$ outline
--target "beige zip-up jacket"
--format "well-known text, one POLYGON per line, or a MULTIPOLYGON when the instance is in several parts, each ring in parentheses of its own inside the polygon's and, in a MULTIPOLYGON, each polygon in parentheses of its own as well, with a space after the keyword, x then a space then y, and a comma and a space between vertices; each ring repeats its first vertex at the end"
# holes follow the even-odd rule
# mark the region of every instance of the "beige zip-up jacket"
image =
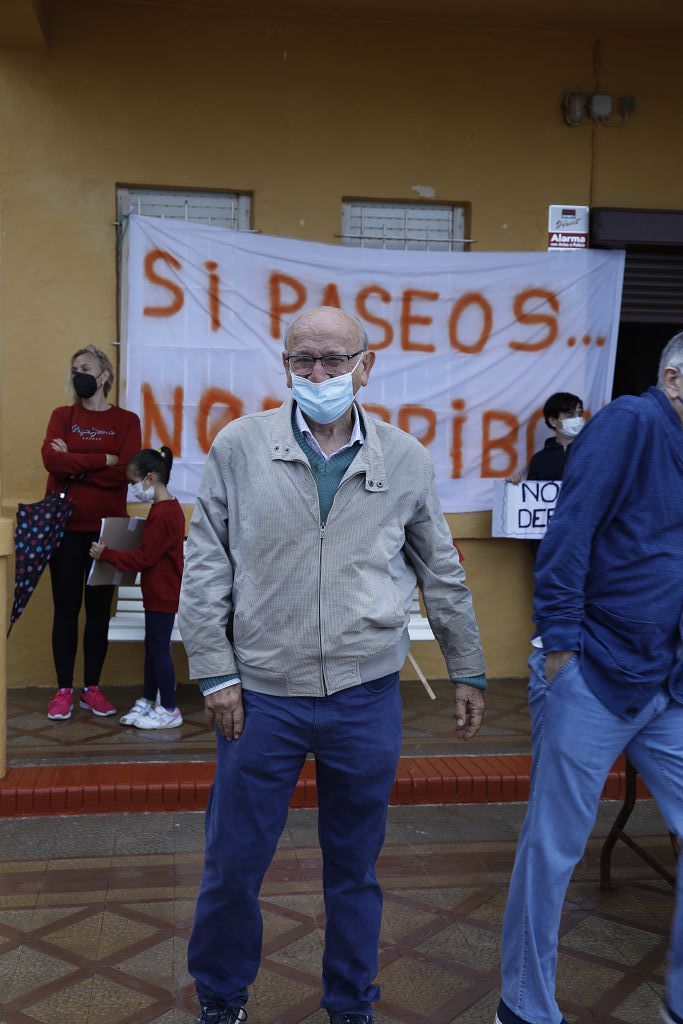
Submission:
POLYGON ((445 658, 449 676, 475 676, 485 672, 480 639, 465 578, 435 491, 431 459, 422 445, 402 430, 372 418, 358 405, 366 440, 342 479, 325 524, 321 524, 317 488, 309 463, 293 436, 291 400, 276 410, 245 416, 229 424, 217 435, 207 460, 189 532, 178 619, 193 679, 238 673, 245 689, 276 695, 319 696, 348 688, 400 669, 407 655, 409 611, 416 578, 423 592, 428 618, 445 658))

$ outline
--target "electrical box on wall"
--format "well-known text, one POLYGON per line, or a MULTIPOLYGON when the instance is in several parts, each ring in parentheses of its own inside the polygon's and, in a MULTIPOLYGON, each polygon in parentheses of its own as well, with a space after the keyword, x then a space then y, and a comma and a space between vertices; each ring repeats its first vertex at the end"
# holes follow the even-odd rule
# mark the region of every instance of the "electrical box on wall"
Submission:
POLYGON ((588 249, 589 206, 550 205, 548 217, 548 249, 588 249))
POLYGON ((588 101, 588 110, 591 118, 595 120, 607 120, 610 116, 612 112, 612 97, 606 94, 593 94, 588 101))

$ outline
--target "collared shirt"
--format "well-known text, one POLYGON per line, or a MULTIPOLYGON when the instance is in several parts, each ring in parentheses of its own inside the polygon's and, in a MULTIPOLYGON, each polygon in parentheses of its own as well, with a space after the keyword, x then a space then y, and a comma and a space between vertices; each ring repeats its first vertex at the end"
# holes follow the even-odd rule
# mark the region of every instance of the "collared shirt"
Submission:
MULTIPOLYGON (((469 595, 436 492, 431 461, 419 441, 367 415, 360 404, 355 406, 365 438, 356 454, 358 475, 366 474, 365 487, 352 487, 349 501, 339 506, 337 527, 326 538, 326 578, 335 583, 309 600, 301 594, 319 585, 319 543, 311 543, 318 518, 310 490, 273 486, 274 482, 301 474, 301 459, 293 426, 300 436, 291 399, 281 409, 236 420, 217 438, 208 457, 203 485, 197 498, 198 509, 191 529, 179 620, 188 645, 191 672, 205 692, 215 692, 243 679, 245 689, 291 696, 320 696, 397 671, 406 656, 409 637, 399 623, 383 628, 381 621, 395 621, 396 601, 388 601, 383 576, 390 577, 406 600, 411 598, 416 573, 424 592, 427 608, 434 608, 433 622, 452 680, 482 686, 484 662, 469 595), (226 631, 229 603, 218 597, 211 618, 206 615, 207 601, 213 601, 196 566, 201 565, 206 552, 220 569, 213 577, 218 593, 229 597, 241 586, 240 604, 263 617, 238 658, 226 631), (260 567, 271 550, 271 538, 284 529, 290 530, 288 543, 282 546, 278 574, 258 571, 258 598, 249 596, 254 573, 245 574, 244 562, 260 567), (396 507, 401 508, 407 548, 415 549, 414 563, 398 550, 389 563, 382 537, 396 507), (346 569, 360 546, 369 567, 361 592, 346 569), (205 498, 219 489, 233 514, 229 545, 235 561, 228 554, 227 518, 205 498), (244 532, 240 508, 269 518, 257 532, 244 532), (322 620, 317 616, 288 618, 295 599, 305 608, 318 602, 322 620), (233 444, 245 457, 223 462, 222 451, 233 444), (340 655, 340 636, 355 638, 350 656, 340 655), (321 677, 320 623, 328 644, 322 650, 326 676, 321 677), (357 607, 360 598, 371 611, 361 617, 357 607), (391 489, 392 500, 374 500, 391 489), (292 628, 300 642, 291 646, 292 628)), ((310 449, 322 468, 328 464, 310 449)))
POLYGON ((644 707, 667 680, 672 698, 683 705, 683 673, 678 646, 683 610, 683 577, 679 569, 683 560, 683 429, 666 395, 655 386, 639 397, 622 395, 596 414, 573 443, 556 511, 538 554, 535 572, 534 616, 545 651, 579 651, 581 669, 587 685, 608 710, 628 721, 644 707))
POLYGON ((352 406, 353 414, 353 425, 351 435, 348 441, 344 444, 335 452, 328 454, 322 451, 318 443, 297 404, 295 408, 295 421, 298 428, 312 449, 326 461, 338 453, 347 449, 357 442, 361 445, 365 442, 360 423, 360 419, 355 404, 352 406))

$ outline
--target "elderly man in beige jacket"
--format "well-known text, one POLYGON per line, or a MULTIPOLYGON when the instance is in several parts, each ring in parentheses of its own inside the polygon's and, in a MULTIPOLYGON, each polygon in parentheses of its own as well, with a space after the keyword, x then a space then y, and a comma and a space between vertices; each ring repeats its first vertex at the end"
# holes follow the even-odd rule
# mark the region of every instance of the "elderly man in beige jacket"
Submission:
POLYGON ((262 929, 257 895, 286 821, 290 798, 307 754, 315 756, 326 917, 322 1002, 333 1024, 370 1024, 379 989, 374 985, 383 899, 374 868, 384 837, 388 802, 400 754, 401 712, 398 674, 409 649, 409 611, 415 584, 419 585, 454 688, 456 735, 466 740, 479 729, 484 711, 485 671, 471 597, 437 497, 429 455, 418 441, 395 427, 369 417, 354 397, 367 384, 375 359, 360 321, 339 309, 323 307, 301 314, 286 331, 283 365, 292 399, 276 410, 243 417, 223 428, 210 450, 190 529, 179 622, 194 678, 198 678, 217 737, 217 767, 207 814, 205 865, 188 959, 202 1009, 197 1024, 235 1024, 245 1018, 244 1003, 260 962, 262 929))

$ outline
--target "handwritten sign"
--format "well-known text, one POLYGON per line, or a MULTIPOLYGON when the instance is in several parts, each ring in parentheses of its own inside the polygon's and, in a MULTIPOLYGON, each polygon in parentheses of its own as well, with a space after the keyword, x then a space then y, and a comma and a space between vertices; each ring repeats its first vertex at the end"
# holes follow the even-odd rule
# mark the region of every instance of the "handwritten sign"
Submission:
POLYGON ((539 539, 544 536, 554 512, 561 486, 561 481, 525 481, 519 484, 514 484, 495 480, 493 488, 492 536, 519 539, 539 539))
POLYGON ((411 433, 431 452, 436 482, 445 512, 491 509, 492 483, 527 465, 546 433, 541 409, 548 396, 559 389, 580 395, 587 411, 595 412, 610 399, 618 328, 624 255, 621 251, 490 253, 387 251, 321 244, 233 231, 203 224, 131 215, 125 237, 123 343, 127 407, 141 415, 144 446, 169 445, 175 456, 171 489, 182 502, 194 502, 206 455, 217 432, 234 418, 279 406, 288 395, 282 364, 284 325, 300 311, 318 305, 340 307, 360 317, 377 360, 359 400, 370 413, 411 433))

